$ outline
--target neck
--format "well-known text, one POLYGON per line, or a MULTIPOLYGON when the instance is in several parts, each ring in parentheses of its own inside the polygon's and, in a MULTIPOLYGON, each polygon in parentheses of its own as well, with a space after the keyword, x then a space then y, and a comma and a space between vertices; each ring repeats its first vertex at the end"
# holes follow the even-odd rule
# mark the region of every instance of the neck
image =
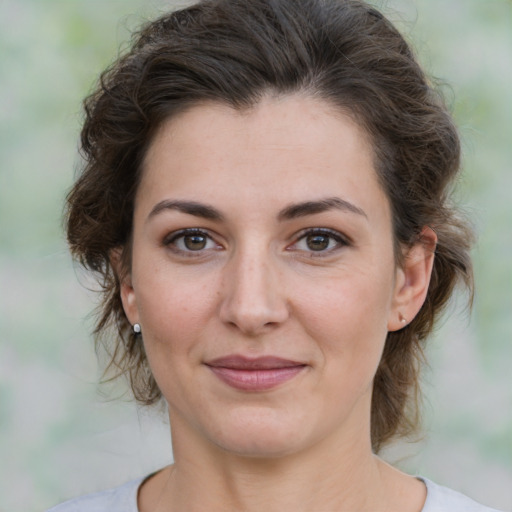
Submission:
MULTIPOLYGON (((386 484, 382 469, 384 464, 372 454, 369 435, 356 434, 345 441, 325 439, 299 453, 280 457, 264 458, 246 457, 227 452, 217 447, 210 447, 206 451, 199 438, 193 441, 180 438, 180 429, 173 428, 173 438, 175 462, 162 501, 166 506, 165 510, 218 511, 234 510, 275 512, 323 510, 353 510, 362 511, 383 510, 386 492, 386 484)), ((173 417, 173 425, 180 424, 173 417)))

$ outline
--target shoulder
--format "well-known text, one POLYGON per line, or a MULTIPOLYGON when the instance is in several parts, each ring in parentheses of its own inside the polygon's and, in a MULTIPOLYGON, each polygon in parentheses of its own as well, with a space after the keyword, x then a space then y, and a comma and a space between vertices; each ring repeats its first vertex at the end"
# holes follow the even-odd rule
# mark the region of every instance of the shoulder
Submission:
POLYGON ((495 509, 487 507, 478 503, 466 496, 453 490, 436 484, 428 479, 420 478, 425 484, 427 488, 427 497, 422 512, 500 512, 495 509))
POLYGON ((87 495, 65 502, 50 509, 46 512, 138 512, 137 503, 137 498, 138 490, 141 484, 146 477, 144 477, 129 482, 121 486, 105 491, 87 495))

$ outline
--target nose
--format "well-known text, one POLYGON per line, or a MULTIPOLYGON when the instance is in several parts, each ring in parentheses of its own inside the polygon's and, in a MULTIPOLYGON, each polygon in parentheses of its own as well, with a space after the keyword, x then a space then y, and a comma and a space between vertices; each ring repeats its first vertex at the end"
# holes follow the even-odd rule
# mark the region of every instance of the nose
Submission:
POLYGON ((257 336, 282 324, 289 317, 289 310, 278 265, 265 250, 261 248, 258 252, 249 250, 234 255, 224 269, 224 273, 222 281, 222 299, 220 307, 220 317, 223 322, 237 328, 246 335, 257 336))

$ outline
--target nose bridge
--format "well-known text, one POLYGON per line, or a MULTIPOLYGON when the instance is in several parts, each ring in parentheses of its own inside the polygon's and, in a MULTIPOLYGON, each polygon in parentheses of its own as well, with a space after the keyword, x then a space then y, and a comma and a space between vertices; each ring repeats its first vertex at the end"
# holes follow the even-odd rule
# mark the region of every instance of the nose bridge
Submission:
POLYGON ((225 270, 223 282, 223 299, 221 307, 221 316, 223 321, 236 326, 245 333, 257 334, 264 328, 281 323, 286 318, 288 313, 286 301, 280 281, 278 263, 267 246, 253 241, 239 246, 234 252, 225 270))

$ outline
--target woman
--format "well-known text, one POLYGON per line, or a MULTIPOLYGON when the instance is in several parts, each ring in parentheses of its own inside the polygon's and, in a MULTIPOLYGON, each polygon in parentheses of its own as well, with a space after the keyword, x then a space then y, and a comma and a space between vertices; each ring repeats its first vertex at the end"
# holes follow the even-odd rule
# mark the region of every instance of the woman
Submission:
POLYGON ((149 23, 135 38, 132 48, 103 75, 97 91, 86 100, 82 145, 86 165, 68 198, 68 237, 73 255, 100 278, 104 300, 95 335, 110 348, 112 367, 128 375, 136 400, 147 405, 163 399, 168 406, 175 464, 122 487, 61 505, 54 510, 137 512, 216 510, 371 511, 415 512, 491 510, 424 479, 402 474, 376 456, 387 441, 414 431, 418 374, 424 342, 459 279, 471 289, 470 231, 448 202, 448 190, 459 170, 459 139, 443 102, 432 89, 400 34, 377 10, 357 0, 209 0, 149 23))

